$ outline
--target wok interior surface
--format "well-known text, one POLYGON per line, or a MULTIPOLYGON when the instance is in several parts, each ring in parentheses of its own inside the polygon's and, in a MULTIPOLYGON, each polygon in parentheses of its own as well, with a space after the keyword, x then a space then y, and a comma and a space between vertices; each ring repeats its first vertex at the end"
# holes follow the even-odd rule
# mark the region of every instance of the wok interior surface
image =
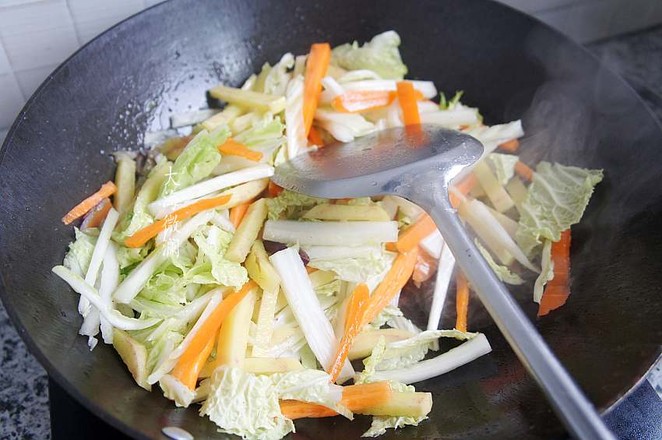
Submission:
MULTIPOLYGON (((206 106, 205 90, 218 83, 238 85, 265 62, 275 63, 284 52, 305 53, 312 42, 329 41, 334 45, 354 40, 365 41, 380 32, 394 28, 402 37, 401 52, 413 78, 432 79, 446 94, 463 89, 467 103, 480 108, 488 125, 523 117, 526 134, 521 147, 523 161, 554 160, 565 164, 605 169, 605 180, 599 185, 582 223, 573 228, 572 294, 566 306, 537 322, 541 333, 598 408, 607 409, 640 379, 659 355, 662 330, 660 278, 662 271, 661 184, 661 129, 632 90, 578 46, 531 19, 499 4, 478 0, 419 1, 405 4, 397 0, 380 1, 378 7, 350 0, 327 2, 178 0, 159 5, 119 25, 90 43, 58 69, 34 95, 9 133, 1 154, 0 254, 4 303, 24 338, 52 376, 72 394, 107 421, 137 437, 158 437, 162 426, 180 425, 199 438, 222 438, 210 421, 198 417, 196 409, 177 409, 157 391, 148 393, 136 386, 112 348, 101 345, 91 353, 77 331, 81 321, 76 310, 77 297, 49 271, 60 262, 74 231, 59 221, 64 212, 113 176, 115 166, 107 154, 113 150, 140 147, 145 133, 167 128, 169 115, 206 106)), ((434 392, 435 400, 430 419, 417 427, 386 434, 386 438, 552 438, 563 435, 562 427, 493 324, 474 300, 470 329, 484 331, 494 347, 493 353, 442 377, 417 384, 417 389, 434 392)), ((337 418, 298 421, 296 438, 357 438, 369 426, 369 418, 351 422, 337 418)), ((423 322, 430 296, 409 290, 402 307, 423 322)), ((533 320, 536 310, 528 288, 512 290, 533 320)), ((453 307, 449 304, 442 326, 453 327, 453 307)))

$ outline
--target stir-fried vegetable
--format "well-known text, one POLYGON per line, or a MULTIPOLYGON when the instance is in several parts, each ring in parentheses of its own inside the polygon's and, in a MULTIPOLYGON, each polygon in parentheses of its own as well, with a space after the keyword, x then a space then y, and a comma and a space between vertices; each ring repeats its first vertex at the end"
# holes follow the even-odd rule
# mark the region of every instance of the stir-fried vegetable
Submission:
POLYGON ((537 138, 520 145, 524 131, 520 120, 487 126, 477 109, 463 104, 463 91, 446 100, 431 81, 404 80, 407 69, 399 53, 400 36, 390 30, 361 45, 356 42, 332 48, 328 43, 313 44, 306 55, 285 54, 274 66, 266 64, 238 88, 222 84, 209 89, 210 96, 228 104, 222 109, 198 109, 170 119, 175 136, 149 151, 147 168, 139 169, 139 153, 116 152, 116 176, 62 218, 66 225, 84 216, 62 264, 52 270, 80 295, 81 331, 92 350, 99 341, 112 344, 139 386, 149 391, 156 382, 165 396, 181 407, 201 404, 200 413, 218 425, 220 431, 250 439, 278 439, 293 431, 299 418, 368 415, 374 419, 365 437, 424 422, 432 406, 432 395, 408 385, 439 376, 490 352, 491 347, 483 333, 468 333, 470 284, 455 267, 455 258, 431 217, 412 202, 396 196, 334 200, 313 197, 286 190, 269 181, 276 166, 308 150, 351 140, 385 128, 404 126, 414 132, 422 122, 460 130, 477 138, 486 147, 481 159, 452 182, 448 198, 472 232, 481 254, 500 280, 509 284, 531 283, 540 317, 565 304, 570 291, 570 227, 580 219, 603 172, 544 162, 525 165, 517 154, 537 138), (418 328, 398 307, 409 283, 419 287, 435 278, 433 297, 414 299, 429 311, 426 331, 418 328), (439 353, 439 338, 455 338, 461 345, 439 353), (455 312, 443 313, 449 289, 455 289, 455 312), (363 360, 363 368, 356 371, 350 362, 363 360))

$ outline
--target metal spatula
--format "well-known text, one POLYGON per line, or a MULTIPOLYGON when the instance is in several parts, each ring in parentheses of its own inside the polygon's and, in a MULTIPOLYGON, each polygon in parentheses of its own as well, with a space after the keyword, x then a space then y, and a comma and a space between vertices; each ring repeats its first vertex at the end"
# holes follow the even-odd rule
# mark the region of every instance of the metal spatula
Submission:
POLYGON ((578 438, 601 440, 614 438, 590 403, 484 260, 460 222, 449 201, 448 190, 451 180, 480 159, 484 148, 476 139, 461 133, 433 126, 417 126, 384 130, 349 143, 332 145, 301 155, 275 169, 274 182, 287 189, 313 196, 328 198, 343 198, 394 194, 410 200, 425 209, 434 220, 459 265, 503 334, 521 361, 538 383, 571 433, 578 438))

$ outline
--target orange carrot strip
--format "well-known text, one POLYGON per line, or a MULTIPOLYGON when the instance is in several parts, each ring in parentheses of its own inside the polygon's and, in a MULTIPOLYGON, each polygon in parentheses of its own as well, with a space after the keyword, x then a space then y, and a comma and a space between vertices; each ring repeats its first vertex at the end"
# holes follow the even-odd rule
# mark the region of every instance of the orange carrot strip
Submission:
POLYGON ((308 136, 308 140, 310 144, 315 145, 319 147, 323 147, 324 145, 324 141, 319 131, 316 127, 312 126, 311 127, 308 136))
POLYGON ((415 265, 418 253, 418 246, 408 252, 399 254, 394 261, 390 269, 382 281, 377 287, 372 294, 362 321, 361 327, 371 322, 390 302, 395 296, 404 286, 411 276, 415 265))
POLYGON ((458 273, 456 282, 457 286, 456 291, 456 323, 455 328, 463 332, 467 332, 468 309, 469 303, 469 290, 467 281, 462 273, 458 273))
POLYGON ((102 224, 106 217, 112 205, 109 198, 105 198, 100 202, 91 210, 87 214, 84 218, 81 224, 80 228, 83 229, 94 228, 98 227, 102 224))
POLYGON ((503 143, 499 145, 499 148, 505 151, 512 153, 514 153, 518 151, 520 144, 518 139, 513 139, 511 140, 503 143))
POLYGON ((232 293, 222 300, 219 304, 200 327, 179 359, 173 371, 182 382, 191 389, 194 389, 200 369, 203 367, 208 356, 201 360, 206 349, 209 345, 213 346, 214 341, 224 320, 233 309, 256 285, 253 281, 248 281, 240 290, 232 293), (189 370, 199 368, 197 372, 189 370))
POLYGON ((407 81, 401 81, 397 83, 397 95, 403 114, 404 126, 420 124, 420 117, 417 103, 415 90, 412 83, 407 81))
POLYGON ((322 87, 321 80, 326 74, 331 57, 331 46, 327 43, 318 43, 312 45, 307 59, 304 80, 303 114, 305 131, 307 137, 309 133, 317 107, 322 87))
MULTIPOLYGON (((372 383, 347 386, 343 387, 343 393, 340 403, 353 412, 359 412, 373 406, 381 405, 385 403, 391 398, 392 392, 390 385, 385 381, 372 383)), ((281 411, 284 416, 292 420, 302 418, 312 418, 331 417, 338 414, 331 409, 322 405, 292 400, 282 400, 280 404, 281 411)))
MULTIPOLYGON (((476 184, 477 180, 474 173, 469 173, 463 180, 452 186, 455 190, 466 196, 473 188, 476 184)), ((460 205, 462 201, 460 196, 458 196, 454 191, 449 191, 449 197, 452 207, 456 208, 460 205)))
POLYGON ((417 222, 410 226, 401 233, 400 234, 396 246, 397 250, 402 253, 407 252, 416 247, 420 242, 423 239, 435 231, 436 227, 435 223, 429 215, 423 214, 417 222))
POLYGON ((283 188, 276 184, 272 181, 269 181, 269 182, 267 190, 267 194, 271 197, 277 197, 283 190, 283 188))
POLYGON ((240 204, 230 209, 229 218, 232 224, 237 228, 241 223, 252 201, 240 204))
POLYGON ((528 166, 524 163, 520 161, 517 161, 514 168, 515 172, 521 177, 528 181, 532 181, 533 177, 533 170, 528 166))
POLYGON ((263 153, 251 150, 246 146, 230 138, 229 137, 222 145, 218 147, 219 150, 222 154, 243 157, 252 161, 258 162, 262 159, 263 153))
POLYGON ((559 241, 552 243, 551 252, 551 256, 554 266, 554 278, 548 282, 543 293, 539 306, 538 317, 543 316, 565 304, 570 294, 569 285, 570 257, 571 233, 569 229, 562 233, 559 241))
POLYGON ((422 283, 430 279, 434 273, 436 269, 438 264, 438 260, 430 255, 426 252, 419 248, 419 253, 417 257, 417 261, 412 274, 412 280, 418 288, 422 283))
POLYGON ((354 113, 368 111, 389 106, 394 100, 397 94, 387 91, 373 90, 375 91, 349 91, 337 96, 332 100, 331 105, 336 111, 348 113, 354 113))
POLYGON ((362 318, 370 297, 368 286, 364 284, 359 284, 354 290, 347 306, 345 322, 345 330, 339 345, 334 362, 329 373, 331 377, 331 382, 335 382, 342 369, 355 338, 362 329, 362 318))
POLYGON ((231 197, 229 194, 201 200, 184 207, 149 225, 141 229, 125 240, 125 246, 133 248, 140 247, 164 230, 178 222, 191 217, 201 212, 221 206, 227 203, 231 197))
POLYGON ((117 191, 117 188, 111 180, 102 185, 100 189, 90 196, 85 199, 73 208, 62 218, 62 222, 67 225, 86 214, 89 210, 93 208, 105 198, 109 197, 117 191))
POLYGON ((182 361, 183 355, 177 363, 171 374, 189 389, 194 390, 200 373, 211 353, 214 346, 216 335, 212 335, 206 342, 203 348, 200 352, 191 354, 190 357, 182 361))

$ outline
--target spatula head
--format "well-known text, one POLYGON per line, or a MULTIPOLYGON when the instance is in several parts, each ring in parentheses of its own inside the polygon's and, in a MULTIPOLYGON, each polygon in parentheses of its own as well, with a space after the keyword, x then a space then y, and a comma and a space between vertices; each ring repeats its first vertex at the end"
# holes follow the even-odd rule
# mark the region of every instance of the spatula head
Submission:
POLYGON ((277 167, 272 179, 277 184, 287 189, 312 196, 330 198, 360 197, 391 193, 404 181, 415 182, 418 177, 428 179, 432 176, 445 186, 466 167, 477 161, 483 153, 483 145, 469 135, 432 125, 419 125, 382 130, 347 143, 336 143, 302 154, 277 167))

